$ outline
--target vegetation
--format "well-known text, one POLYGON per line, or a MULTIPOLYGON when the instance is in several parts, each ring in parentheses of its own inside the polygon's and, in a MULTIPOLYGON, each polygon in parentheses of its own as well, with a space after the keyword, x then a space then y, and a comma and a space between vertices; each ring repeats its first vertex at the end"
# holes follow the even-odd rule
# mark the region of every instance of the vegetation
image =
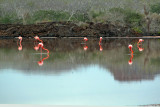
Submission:
POLYGON ((152 5, 151 6, 151 10, 149 10, 153 13, 158 13, 159 15, 160 11, 160 3, 152 5))
POLYGON ((141 29, 136 27, 134 27, 133 30, 138 33, 143 33, 141 29))
POLYGON ((111 8, 110 11, 112 13, 116 13, 120 15, 123 15, 123 19, 121 20, 124 20, 125 23, 130 25, 131 26, 135 27, 136 26, 141 26, 141 24, 143 17, 141 14, 129 9, 117 8, 111 8))
POLYGON ((160 1, 156 0, 147 1, 146 3, 146 0, 114 0, 98 0, 100 1, 94 0, 46 0, 13 0, 0 0, 0 23, 6 24, 11 23, 33 24, 41 22, 58 21, 68 21, 85 22, 89 21, 98 22, 105 22, 107 21, 116 22, 127 25, 131 26, 134 29, 139 32, 143 31, 146 27, 146 17, 144 11, 144 4, 147 8, 147 10, 150 10, 149 16, 153 19, 150 25, 151 25, 151 31, 158 32, 160 31, 159 24, 157 21, 157 19, 160 23, 160 17, 159 15, 160 11, 160 1))

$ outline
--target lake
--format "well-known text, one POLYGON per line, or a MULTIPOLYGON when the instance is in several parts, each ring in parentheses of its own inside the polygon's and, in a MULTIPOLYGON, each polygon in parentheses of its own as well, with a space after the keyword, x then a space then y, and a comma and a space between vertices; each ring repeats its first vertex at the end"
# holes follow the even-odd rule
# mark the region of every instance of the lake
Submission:
POLYGON ((139 105, 160 104, 160 39, 144 39, 143 41, 139 41, 139 39, 105 39, 101 40, 97 39, 92 39, 86 38, 89 40, 77 39, 43 39, 43 47, 38 43, 42 43, 40 41, 36 41, 32 39, 24 39, 21 41, 17 39, 0 39, 0 104, 29 104, 52 105, 76 105, 99 106, 134 106, 139 105), (131 44, 132 48, 128 48, 131 44), (36 46, 38 46, 36 51, 36 46))

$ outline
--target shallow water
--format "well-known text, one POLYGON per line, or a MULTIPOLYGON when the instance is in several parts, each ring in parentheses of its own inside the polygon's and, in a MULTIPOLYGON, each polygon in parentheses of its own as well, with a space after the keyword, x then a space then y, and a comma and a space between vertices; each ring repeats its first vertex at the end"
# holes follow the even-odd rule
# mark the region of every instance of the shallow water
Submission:
POLYGON ((17 44, 18 40, 1 40, 0 57, 0 100, 0 104, 34 104, 57 105, 84 105, 103 106, 118 105, 122 106, 129 105, 137 105, 160 104, 160 53, 160 41, 156 39, 151 39, 149 40, 145 40, 142 44, 143 51, 139 51, 137 44, 138 40, 115 40, 109 41, 103 40, 101 47, 104 48, 100 51, 99 40, 90 40, 86 43, 82 40, 44 40, 44 47, 49 50, 49 57, 46 56, 48 51, 42 50, 42 59, 41 56, 41 51, 34 51, 34 42, 31 40, 23 40, 22 43, 23 49, 19 52, 17 44), (129 43, 133 45, 133 58, 128 47, 129 43), (43 61, 43 66, 38 66, 39 61, 46 57, 48 57, 43 61), (129 64, 130 59, 132 59, 132 64, 129 64), (87 50, 83 47, 88 46, 87 50))

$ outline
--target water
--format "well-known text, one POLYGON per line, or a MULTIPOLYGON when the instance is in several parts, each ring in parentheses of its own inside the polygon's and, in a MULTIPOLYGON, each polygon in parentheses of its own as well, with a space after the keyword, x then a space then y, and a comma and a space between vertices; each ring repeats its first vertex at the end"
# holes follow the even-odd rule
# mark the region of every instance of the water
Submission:
POLYGON ((85 45, 83 40, 44 40, 44 44, 45 48, 49 50, 49 58, 43 61, 43 66, 38 66, 38 61, 39 61, 43 58, 47 57, 47 52, 43 50, 42 58, 41 57, 40 51, 34 51, 34 45, 32 40, 23 40, 22 43, 23 48, 22 51, 18 51, 16 42, 18 40, 3 40, 1 41, 0 58, 0 104, 31 104, 54 105, 81 105, 104 106, 113 106, 138 105, 159 104, 160 102, 160 59, 160 41, 156 39, 152 40, 145 40, 141 46, 145 49, 141 52, 139 51, 137 45, 137 40, 115 40, 109 43, 105 40, 102 41, 102 46, 103 50, 101 51, 97 40, 88 41, 85 45), (131 55, 130 51, 128 48, 129 43, 133 45, 133 54, 132 65, 128 64, 129 59, 130 61, 131 55), (87 45, 88 46, 87 50, 82 49, 87 45))

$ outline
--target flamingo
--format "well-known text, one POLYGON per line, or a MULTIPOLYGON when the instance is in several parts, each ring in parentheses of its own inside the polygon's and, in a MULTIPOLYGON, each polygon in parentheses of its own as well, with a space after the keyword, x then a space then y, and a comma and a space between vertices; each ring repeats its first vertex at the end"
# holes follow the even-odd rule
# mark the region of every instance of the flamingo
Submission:
MULTIPOLYGON (((44 59, 45 60, 49 58, 49 50, 45 48, 44 47, 43 43, 39 43, 38 45, 38 49, 41 48, 42 49, 46 51, 47 51, 47 57, 46 57, 42 59, 42 55, 43 54, 41 54, 41 59, 41 60, 37 62, 39 66, 43 66, 44 59)), ((42 51, 41 49, 41 53, 43 52, 42 51)))
POLYGON ((133 60, 133 49, 132 51, 133 46, 130 44, 128 47, 131 53, 131 56, 129 61, 128 62, 129 65, 132 65, 133 63, 132 58, 133 60))
POLYGON ((22 46, 21 41, 22 43, 22 37, 20 36, 18 37, 19 41, 20 42, 17 42, 19 52, 20 51, 22 50, 22 46))
POLYGON ((100 51, 103 51, 102 44, 101 46, 102 38, 101 36, 100 39, 99 43, 100 51))
POLYGON ((84 40, 85 42, 89 40, 88 39, 87 37, 84 37, 84 40))
POLYGON ((86 37, 84 37, 85 46, 83 47, 86 52, 88 48, 88 46, 86 44, 86 43, 88 40, 88 38, 86 37))
POLYGON ((141 45, 142 47, 142 43, 144 40, 143 39, 139 39, 139 42, 138 40, 137 46, 140 52, 141 52, 145 49, 139 46, 141 45))
MULTIPOLYGON (((34 37, 36 41, 35 40, 36 44, 38 40, 40 42, 43 43, 43 41, 37 36, 36 36, 34 37)), ((37 51, 39 50, 39 46, 35 45, 34 49, 37 51)))
POLYGON ((84 47, 85 52, 88 48, 88 46, 84 46, 84 47))

